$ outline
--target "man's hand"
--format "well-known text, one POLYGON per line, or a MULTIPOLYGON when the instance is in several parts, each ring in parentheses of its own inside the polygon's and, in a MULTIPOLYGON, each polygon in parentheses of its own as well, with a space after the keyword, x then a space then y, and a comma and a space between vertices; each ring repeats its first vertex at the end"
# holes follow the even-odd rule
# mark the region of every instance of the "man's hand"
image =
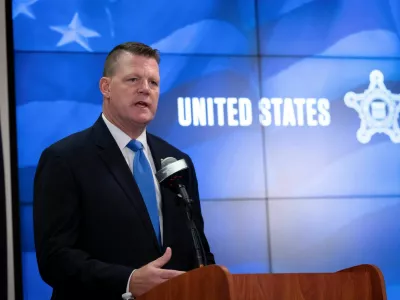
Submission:
POLYGON ((129 290, 135 298, 145 293, 150 290, 157 285, 166 281, 185 272, 173 270, 168 270, 160 269, 171 259, 171 248, 168 247, 165 252, 164 255, 144 266, 138 269, 132 274, 131 279, 129 285, 129 290))

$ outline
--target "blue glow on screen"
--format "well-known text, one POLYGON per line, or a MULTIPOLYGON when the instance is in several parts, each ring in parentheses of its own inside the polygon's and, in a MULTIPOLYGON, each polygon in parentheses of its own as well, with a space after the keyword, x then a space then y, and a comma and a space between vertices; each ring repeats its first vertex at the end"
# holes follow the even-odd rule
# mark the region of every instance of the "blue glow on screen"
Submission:
MULTIPOLYGON (((328 126, 317 124, 318 116, 313 116, 312 126, 307 125, 307 109, 304 105, 304 126, 268 126, 265 130, 268 190, 268 197, 290 197, 359 196, 400 195, 400 166, 399 145, 392 142, 387 134, 374 134, 368 144, 361 144, 357 138, 357 132, 362 124, 357 111, 346 106, 344 99, 347 92, 363 93, 369 87, 371 71, 378 69, 383 73, 385 86, 394 93, 400 94, 400 59, 393 60, 328 58, 262 58, 262 94, 266 97, 327 99, 330 103, 329 108, 330 121, 328 126)), ((298 111, 295 106, 295 121, 299 122, 298 111)), ((399 107, 400 98, 394 105, 399 107)), ((282 108, 281 116, 285 114, 282 108)), ((394 121, 398 123, 398 117, 394 121)))
POLYGON ((372 57, 400 57, 400 41, 398 35, 400 28, 400 3, 396 0, 389 0, 384 3, 380 0, 341 0, 335 1, 327 0, 289 0, 285 1, 269 0, 258 0, 258 11, 261 55, 310 55, 333 56, 372 57))

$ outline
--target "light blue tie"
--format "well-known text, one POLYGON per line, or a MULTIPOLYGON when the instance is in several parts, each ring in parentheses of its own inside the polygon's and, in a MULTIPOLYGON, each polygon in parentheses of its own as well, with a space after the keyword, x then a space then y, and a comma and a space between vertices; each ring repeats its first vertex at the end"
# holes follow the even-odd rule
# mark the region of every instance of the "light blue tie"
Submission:
POLYGON ((148 211, 159 245, 161 245, 161 238, 159 220, 157 202, 155 187, 152 170, 148 161, 143 151, 143 147, 142 143, 136 140, 133 140, 128 143, 127 147, 136 153, 135 154, 133 164, 133 175, 138 185, 148 211))

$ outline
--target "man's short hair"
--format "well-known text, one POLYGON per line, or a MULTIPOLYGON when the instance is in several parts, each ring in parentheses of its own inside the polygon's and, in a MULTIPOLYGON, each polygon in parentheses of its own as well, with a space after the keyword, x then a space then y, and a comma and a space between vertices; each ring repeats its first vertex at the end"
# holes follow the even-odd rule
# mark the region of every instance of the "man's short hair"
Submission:
POLYGON ((147 45, 139 42, 128 42, 118 45, 111 50, 107 56, 104 66, 103 73, 103 77, 108 77, 114 75, 115 67, 122 53, 131 53, 131 54, 153 58, 157 61, 158 65, 160 62, 160 55, 158 50, 154 49, 147 45))

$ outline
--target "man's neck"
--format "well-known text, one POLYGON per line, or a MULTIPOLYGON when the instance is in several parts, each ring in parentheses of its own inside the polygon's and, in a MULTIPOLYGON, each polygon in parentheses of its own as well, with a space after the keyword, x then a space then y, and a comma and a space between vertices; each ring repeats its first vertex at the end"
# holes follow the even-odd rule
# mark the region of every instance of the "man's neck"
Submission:
POLYGON ((136 139, 143 133, 146 128, 145 126, 138 126, 137 124, 133 124, 133 123, 129 126, 120 121, 116 118, 114 118, 105 112, 103 112, 104 115, 108 121, 117 127, 130 137, 132 139, 136 139))

